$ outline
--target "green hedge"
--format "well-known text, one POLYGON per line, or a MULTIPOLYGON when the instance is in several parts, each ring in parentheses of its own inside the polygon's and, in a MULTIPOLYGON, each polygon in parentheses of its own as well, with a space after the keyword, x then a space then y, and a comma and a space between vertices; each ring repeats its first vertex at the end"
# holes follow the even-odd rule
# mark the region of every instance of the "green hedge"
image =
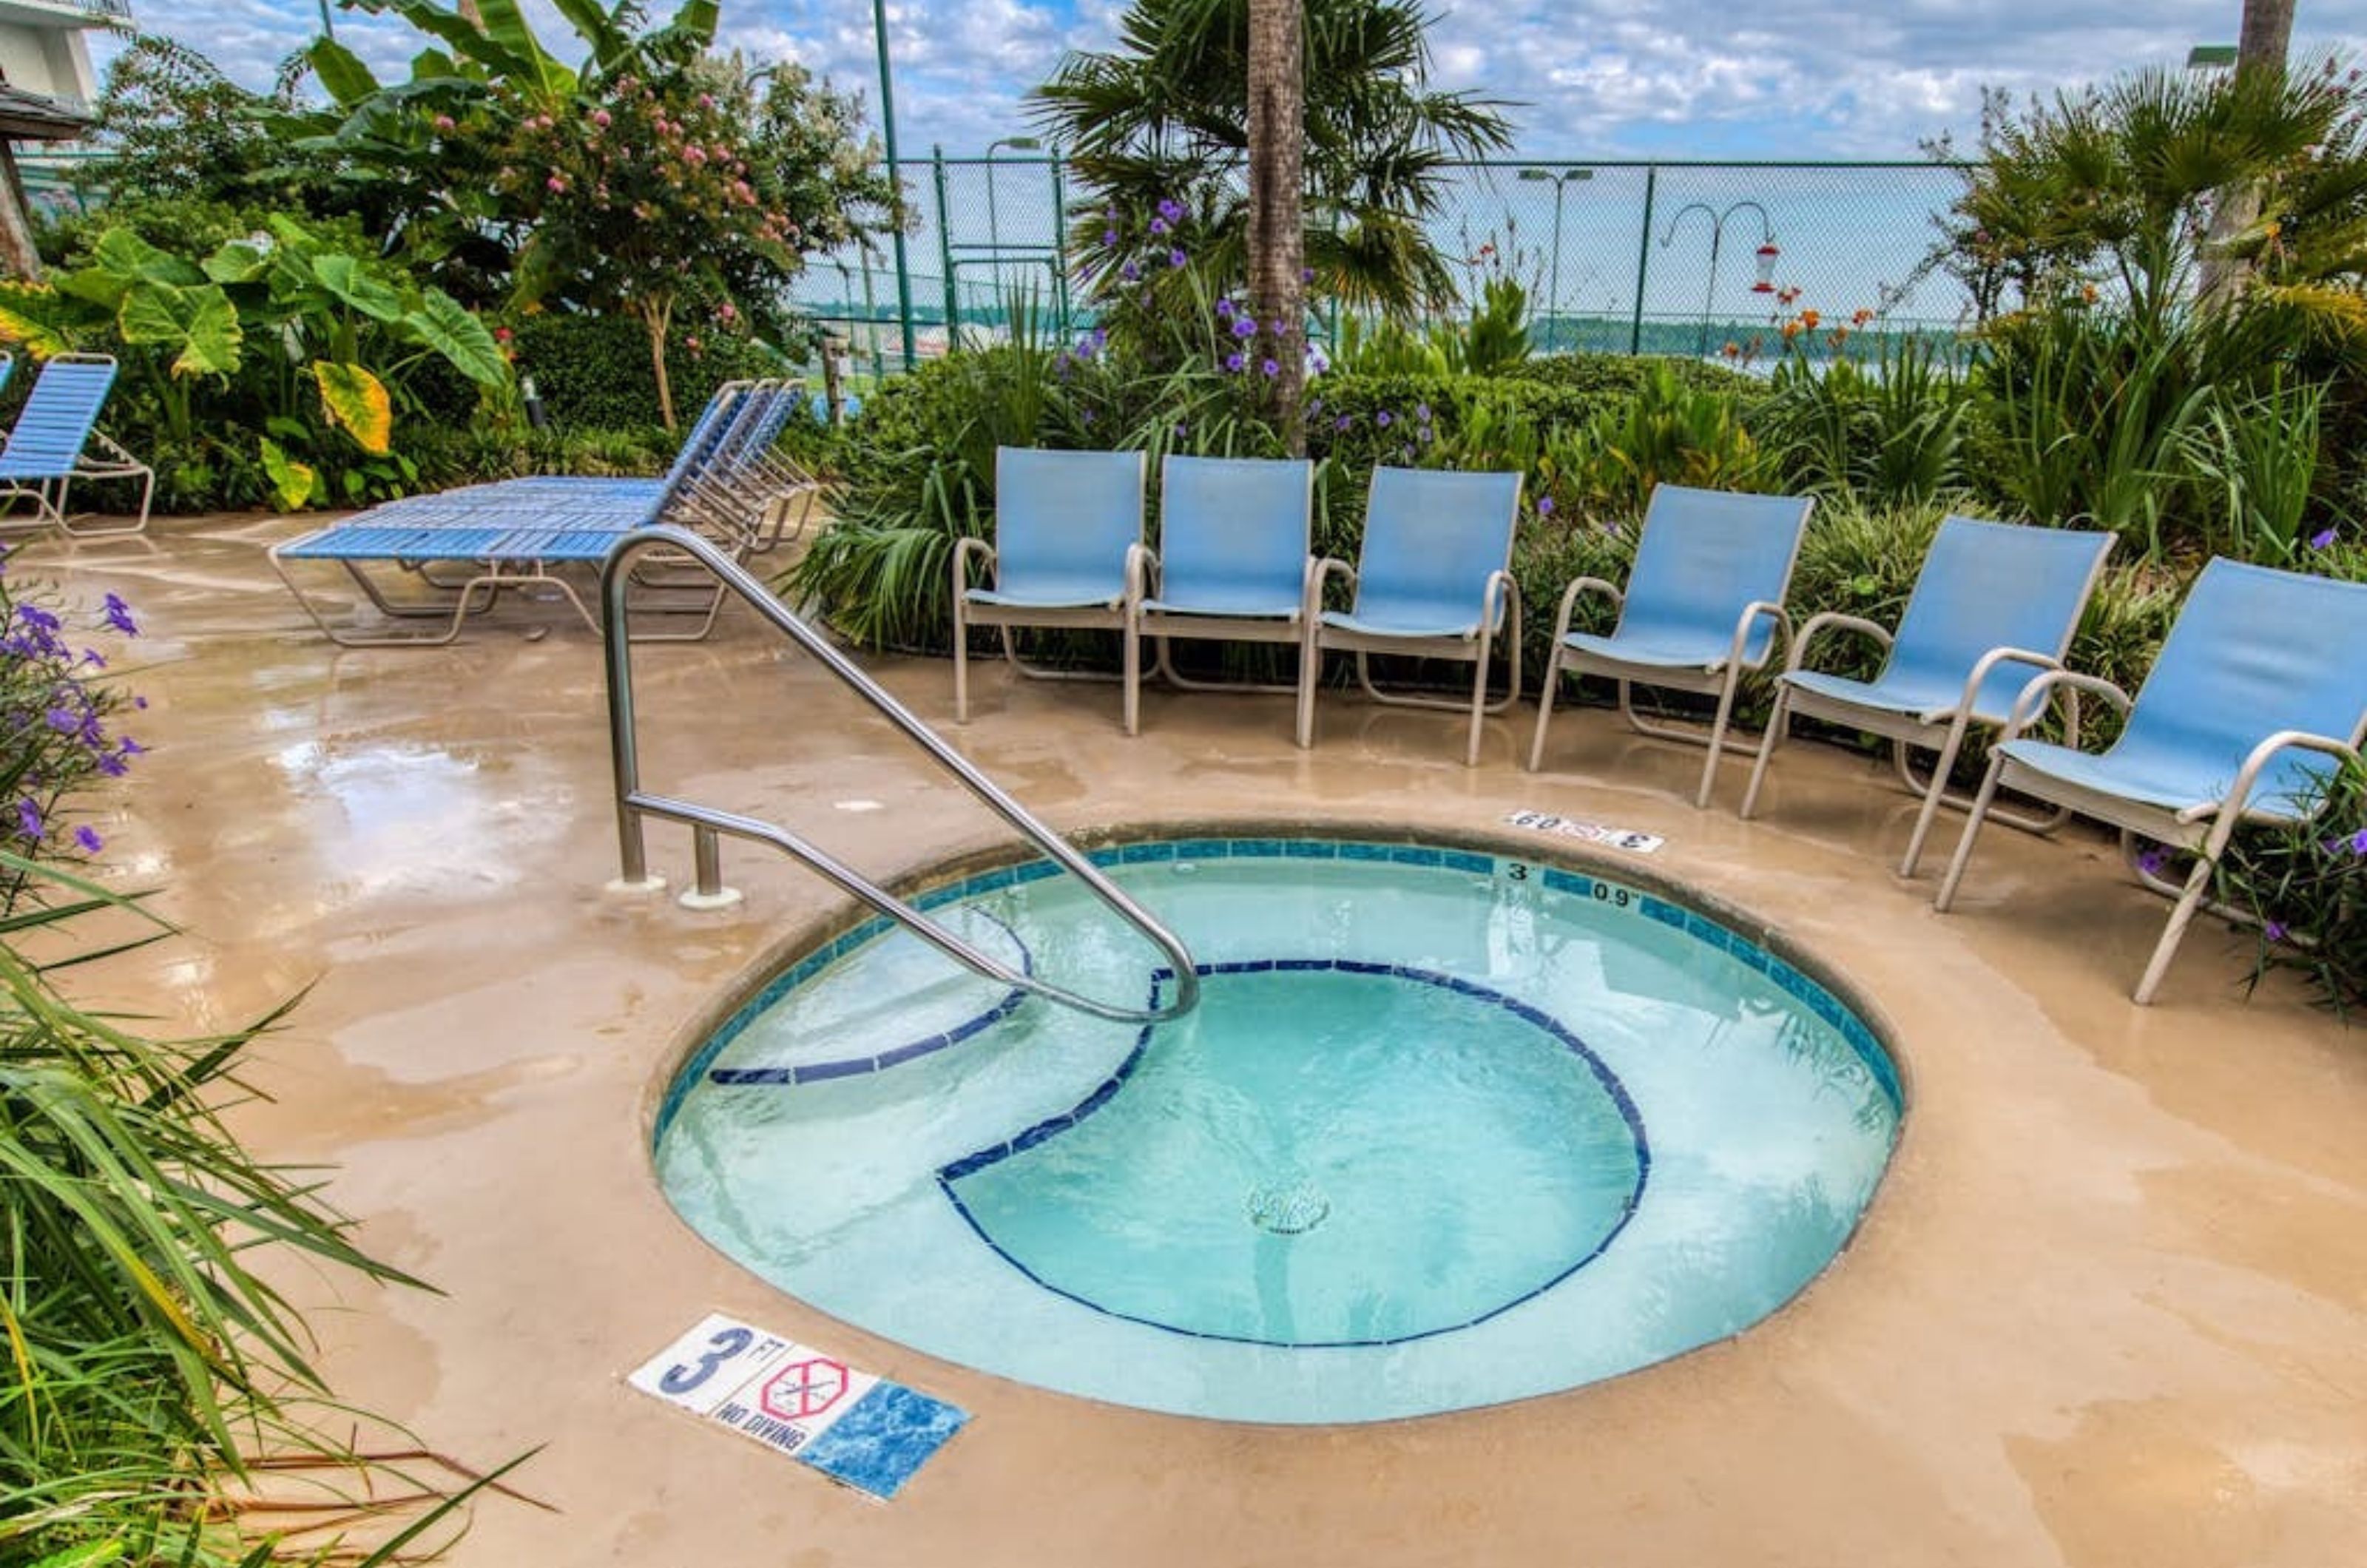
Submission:
MULTIPOLYGON (((519 374, 532 377, 551 420, 559 426, 613 430, 659 423, 657 397, 646 334, 639 323, 627 318, 546 313, 523 319, 514 329, 515 363, 519 374)), ((783 375, 790 367, 776 351, 752 338, 738 335, 699 336, 697 349, 689 345, 691 334, 676 332, 668 349, 668 373, 678 418, 686 422, 718 386, 727 381, 783 375)))
POLYGON ((1750 393, 1764 389, 1765 381, 1726 367, 1687 357, 1661 355, 1627 355, 1576 353, 1533 357, 1503 369, 1501 378, 1591 394, 1635 395, 1658 367, 1667 366, 1683 385, 1700 389, 1750 393))

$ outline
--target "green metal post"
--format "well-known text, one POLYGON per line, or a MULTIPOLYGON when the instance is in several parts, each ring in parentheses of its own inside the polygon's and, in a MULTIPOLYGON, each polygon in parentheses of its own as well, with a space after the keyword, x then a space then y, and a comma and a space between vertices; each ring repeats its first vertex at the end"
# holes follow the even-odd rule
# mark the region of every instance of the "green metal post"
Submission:
POLYGON ((866 243, 860 250, 866 318, 875 386, 883 379, 885 374, 880 345, 879 324, 877 316, 869 248, 866 243))
POLYGON ((1063 166, 1056 143, 1048 154, 1054 212, 1053 258, 1056 306, 1059 322, 1059 336, 1065 341, 1074 336, 1073 308, 1070 296, 1066 250, 1067 238, 1063 166))
POLYGON ((1554 221, 1551 252, 1551 272, 1547 312, 1550 321, 1548 353, 1558 351, 1560 328, 1559 279, 1562 246, 1564 200, 1567 184, 1566 178, 1557 177, 1555 181, 1554 221))
POLYGON ((1647 168, 1647 185, 1639 242, 1634 310, 1631 323, 1629 352, 1631 355, 1640 354, 1640 338, 1644 310, 1657 181, 1657 164, 1647 168))
POLYGON ((893 220, 892 245, 898 282, 899 312, 904 367, 908 372, 917 367, 916 337, 905 232, 905 213, 897 149, 885 0, 873 0, 875 35, 880 80, 883 136, 888 169, 893 194, 891 214, 893 220))
POLYGON ((933 145, 932 159, 938 222, 937 226, 944 276, 945 316, 946 330, 946 353, 954 353, 958 342, 958 299, 956 268, 951 247, 948 192, 942 144, 933 145))

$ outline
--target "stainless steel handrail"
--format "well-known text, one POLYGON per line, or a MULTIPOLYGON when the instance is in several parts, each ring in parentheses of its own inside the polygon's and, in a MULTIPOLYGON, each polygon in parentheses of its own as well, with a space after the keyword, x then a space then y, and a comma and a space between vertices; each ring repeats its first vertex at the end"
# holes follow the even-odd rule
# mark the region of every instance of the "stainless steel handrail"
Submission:
POLYGON ((719 834, 767 844, 788 855, 975 973, 1100 1019, 1128 1023, 1163 1022, 1190 1012, 1199 1000, 1200 976, 1184 943, 1091 863, 970 764, 724 553, 695 535, 669 525, 637 529, 613 547, 602 567, 601 593, 622 881, 632 885, 649 881, 641 818, 651 815, 692 827, 701 885, 707 888, 717 873, 719 834), (632 559, 660 548, 689 556, 918 744, 924 752, 1043 852, 1073 875, 1165 954, 1178 987, 1173 1002, 1165 1008, 1136 1009, 1098 1001, 1006 966, 795 834, 770 823, 674 797, 644 793, 640 788, 627 604, 632 559))

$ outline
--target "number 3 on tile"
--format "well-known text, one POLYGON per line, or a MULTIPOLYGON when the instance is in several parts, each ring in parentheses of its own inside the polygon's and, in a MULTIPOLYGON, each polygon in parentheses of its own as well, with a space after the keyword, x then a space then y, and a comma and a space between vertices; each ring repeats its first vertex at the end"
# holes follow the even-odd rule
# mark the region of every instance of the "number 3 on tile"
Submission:
POLYGON ((697 1356, 693 1366, 673 1365, 659 1379, 658 1389, 667 1395, 685 1395, 705 1384, 719 1367, 744 1352, 755 1339, 754 1332, 742 1326, 733 1326, 711 1336, 706 1353, 697 1356))

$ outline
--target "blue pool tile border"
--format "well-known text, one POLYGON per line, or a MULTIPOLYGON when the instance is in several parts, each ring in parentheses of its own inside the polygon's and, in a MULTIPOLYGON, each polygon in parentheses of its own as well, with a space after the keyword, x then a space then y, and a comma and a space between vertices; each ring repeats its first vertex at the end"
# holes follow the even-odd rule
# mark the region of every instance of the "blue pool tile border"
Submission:
MULTIPOLYGON (((728 1086, 793 1086, 881 1070, 957 1045, 1008 1016, 1025 1000, 1025 992, 1014 987, 991 1010, 951 1030, 875 1054, 790 1068, 714 1071, 715 1058, 766 1008, 845 954, 895 929, 891 921, 876 916, 844 931, 776 976, 725 1021, 677 1074, 660 1106, 652 1141, 663 1139, 685 1093, 703 1079, 728 1086)), ((1761 944, 1693 909, 1654 894, 1553 865, 1539 866, 1543 886, 1552 891, 1603 902, 1603 888, 1632 897, 1640 915, 1728 956, 1768 979, 1842 1035, 1897 1112, 1903 1114, 1907 1101, 1897 1065, 1866 1023, 1826 987, 1761 944)), ((1493 875, 1514 857, 1433 846, 1336 839, 1269 837, 1203 838, 1139 840, 1094 848, 1085 857, 1099 867, 1240 859, 1278 859, 1387 863, 1493 875)), ((922 912, 1060 874, 1057 863, 1038 858, 989 870, 929 890, 909 900, 922 912)), ((1026 973, 1033 975, 1032 957, 1020 942, 1026 973)))
MULTIPOLYGON (((1116 1070, 1072 1110, 1036 1122, 1008 1140, 974 1151, 939 1168, 939 1189, 983 1244, 1036 1286, 1103 1314, 1184 1337, 1297 1349, 1375 1348, 1410 1343, 1467 1329, 1513 1310, 1558 1286, 1603 1255, 1634 1217, 1648 1183, 1652 1159, 1648 1134, 1631 1095, 1609 1066, 1569 1029, 1540 1010, 1478 983, 1415 966, 1331 958, 1284 958, 1194 965, 1200 976, 1287 972, 1331 972, 1385 976, 1430 985, 1502 1007, 1554 1038, 1585 1063, 1628 1127, 1637 1163, 1636 1179, 1615 1222, 1588 1253, 1535 1287, 1465 1321, 1395 1337, 1349 1339, 1286 1340, 1197 1331, 1110 1308, 1046 1280, 1003 1248, 962 1200, 954 1183, 1071 1129, 1111 1102, 1141 1063, 1160 1025, 1142 1025, 1130 1051, 1116 1070)), ((1173 970, 1162 967, 1153 972, 1148 1007, 1162 1006, 1163 987, 1176 977, 1173 970)))

